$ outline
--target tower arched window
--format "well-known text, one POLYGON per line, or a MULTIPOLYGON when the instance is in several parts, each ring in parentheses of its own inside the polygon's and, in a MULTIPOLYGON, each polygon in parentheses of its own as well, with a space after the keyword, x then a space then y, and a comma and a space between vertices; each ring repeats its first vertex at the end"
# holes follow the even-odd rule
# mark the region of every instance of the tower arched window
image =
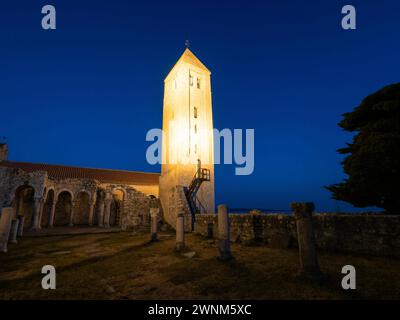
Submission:
POLYGON ((194 114, 194 118, 198 118, 198 112, 197 107, 194 107, 193 114, 194 114))

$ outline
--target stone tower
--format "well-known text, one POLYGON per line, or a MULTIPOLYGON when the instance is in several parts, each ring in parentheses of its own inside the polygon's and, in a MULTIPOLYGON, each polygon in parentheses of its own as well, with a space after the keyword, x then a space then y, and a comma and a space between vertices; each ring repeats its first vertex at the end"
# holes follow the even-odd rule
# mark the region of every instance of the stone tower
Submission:
MULTIPOLYGON (((162 166, 160 180, 160 197, 165 219, 170 225, 175 226, 176 216, 181 211, 187 214, 187 218, 194 217, 193 210, 197 213, 215 213, 214 194, 214 174, 213 125, 210 72, 191 51, 187 48, 164 80, 163 125, 162 158, 162 166), (208 178, 200 182, 198 189, 193 196, 195 203, 192 207, 187 191, 193 186, 193 182, 200 170, 207 172, 208 178)), ((185 227, 189 230, 190 219, 186 219, 185 227)))

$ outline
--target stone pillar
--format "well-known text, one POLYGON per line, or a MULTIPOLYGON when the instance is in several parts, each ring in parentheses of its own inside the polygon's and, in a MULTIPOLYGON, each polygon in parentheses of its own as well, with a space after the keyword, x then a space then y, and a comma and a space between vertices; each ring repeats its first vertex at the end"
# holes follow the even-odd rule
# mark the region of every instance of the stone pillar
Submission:
POLYGON ((16 244, 18 241, 17 242, 17 237, 19 221, 16 217, 16 219, 13 219, 11 225, 9 238, 9 242, 12 243, 16 244))
POLYGON ((41 203, 41 198, 34 198, 34 207, 33 216, 32 220, 31 229, 36 231, 38 228, 40 211, 41 203))
POLYGON ((104 223, 104 227, 106 228, 108 228, 110 227, 110 223, 111 205, 111 199, 106 199, 105 202, 104 223))
POLYGON ((11 207, 4 207, 6 208, 2 208, 2 213, 0 219, 0 252, 7 252, 7 247, 11 226, 12 220, 14 213, 14 209, 11 207))
POLYGON ((69 225, 71 228, 74 224, 73 225, 74 211, 76 202, 74 201, 72 201, 71 211, 70 216, 70 220, 69 225))
POLYGON ((90 202, 89 213, 89 226, 92 226, 93 224, 94 213, 95 201, 91 201, 93 202, 90 202))
POLYGON ((43 199, 40 199, 40 203, 39 212, 38 218, 37 229, 41 229, 42 218, 45 205, 45 203, 43 199))
POLYGON ((18 237, 22 237, 23 236, 23 232, 25 217, 23 216, 18 216, 19 223, 18 226, 17 235, 18 237))
POLYGON ((218 206, 218 232, 219 252, 220 254, 219 259, 224 260, 228 260, 232 258, 230 246, 230 239, 229 220, 228 207, 223 204, 218 206))
POLYGON ((56 202, 55 200, 52 204, 51 209, 48 225, 49 228, 52 228, 54 226, 54 222, 56 206, 56 202))
POLYGON ((175 249, 176 251, 180 251, 184 249, 185 246, 184 241, 184 213, 179 213, 177 217, 176 228, 176 244, 175 249))
POLYGON ((157 239, 158 218, 159 208, 150 208, 151 224, 151 241, 156 241, 157 239))
POLYGON ((99 202, 99 208, 98 225, 100 227, 104 227, 104 202, 105 201, 101 200, 99 202))
POLYGON ((319 266, 317 258, 316 249, 315 238, 312 219, 312 213, 315 207, 313 203, 292 203, 291 207, 294 212, 296 223, 298 243, 299 250, 300 270, 299 275, 308 277, 313 278, 318 278, 322 276, 319 266))

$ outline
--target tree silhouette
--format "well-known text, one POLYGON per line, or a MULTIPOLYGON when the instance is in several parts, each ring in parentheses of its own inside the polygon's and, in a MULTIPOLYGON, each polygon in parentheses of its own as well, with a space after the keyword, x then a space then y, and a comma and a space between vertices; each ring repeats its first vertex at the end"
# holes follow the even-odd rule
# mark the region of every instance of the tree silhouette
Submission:
POLYGON ((348 156, 342 161, 344 172, 349 176, 343 182, 325 187, 333 193, 333 199, 346 201, 357 207, 375 206, 385 209, 387 213, 400 214, 400 93, 400 83, 387 86, 367 97, 352 112, 343 114, 343 119, 339 124, 344 130, 355 133, 352 143, 348 143, 346 147, 337 151, 348 156))

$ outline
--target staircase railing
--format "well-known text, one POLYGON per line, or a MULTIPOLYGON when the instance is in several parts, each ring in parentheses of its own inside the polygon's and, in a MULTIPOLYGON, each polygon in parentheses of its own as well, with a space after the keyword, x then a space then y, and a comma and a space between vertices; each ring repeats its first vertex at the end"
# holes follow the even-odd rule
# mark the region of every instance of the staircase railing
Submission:
POLYGON ((196 194, 200 186, 203 181, 210 181, 210 170, 205 168, 199 168, 195 174, 189 186, 188 191, 188 195, 189 197, 193 195, 191 194, 196 194))
POLYGON ((210 170, 205 168, 199 168, 196 172, 189 186, 186 190, 185 194, 188 202, 192 217, 192 230, 194 229, 195 215, 202 212, 206 212, 206 209, 197 197, 196 195, 203 181, 210 181, 210 170))

